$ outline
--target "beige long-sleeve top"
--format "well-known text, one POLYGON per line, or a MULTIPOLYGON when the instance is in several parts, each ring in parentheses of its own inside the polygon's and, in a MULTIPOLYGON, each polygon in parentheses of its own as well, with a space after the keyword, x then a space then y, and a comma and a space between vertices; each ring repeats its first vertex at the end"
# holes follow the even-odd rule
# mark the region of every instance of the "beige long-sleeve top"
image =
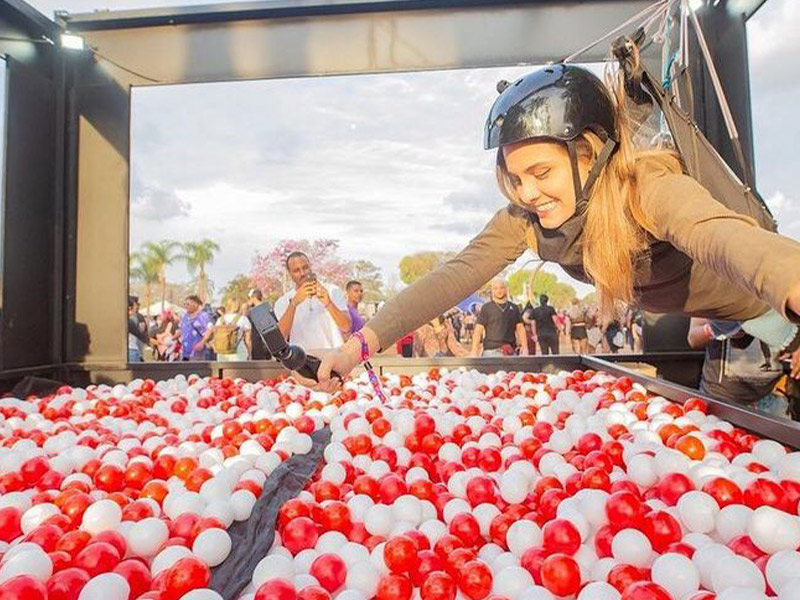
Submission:
MULTIPOLYGON (((800 243, 759 227, 753 219, 730 210, 716 200, 693 178, 645 164, 639 168, 638 180, 642 209, 655 226, 650 233, 653 239, 651 247, 652 264, 643 277, 637 277, 635 288, 640 307, 653 312, 682 312, 688 315, 717 319, 741 321, 763 315, 770 307, 797 322, 798 315, 787 313, 786 303, 792 287, 800 282, 800 243)), ((367 325, 376 332, 382 348, 386 348, 397 339, 455 305, 516 260, 527 248, 536 246, 531 221, 535 216, 520 207, 509 205, 498 211, 481 232, 455 257, 387 302, 367 325)), ((588 281, 580 265, 562 265, 573 276, 588 281)))

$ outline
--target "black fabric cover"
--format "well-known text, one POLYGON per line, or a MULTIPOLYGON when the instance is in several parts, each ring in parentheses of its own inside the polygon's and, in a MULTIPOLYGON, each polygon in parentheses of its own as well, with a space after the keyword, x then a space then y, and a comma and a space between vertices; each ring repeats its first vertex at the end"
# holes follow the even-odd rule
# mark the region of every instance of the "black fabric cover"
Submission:
POLYGON ((322 460, 324 450, 331 438, 330 429, 326 427, 312 434, 313 448, 307 455, 296 455, 279 465, 266 481, 261 495, 257 501, 249 519, 234 524, 227 530, 232 540, 232 550, 227 559, 220 565, 212 569, 212 575, 209 588, 217 592, 227 600, 235 600, 241 592, 250 582, 256 565, 266 555, 274 540, 276 520, 280 509, 285 502, 295 497, 302 491, 322 460))

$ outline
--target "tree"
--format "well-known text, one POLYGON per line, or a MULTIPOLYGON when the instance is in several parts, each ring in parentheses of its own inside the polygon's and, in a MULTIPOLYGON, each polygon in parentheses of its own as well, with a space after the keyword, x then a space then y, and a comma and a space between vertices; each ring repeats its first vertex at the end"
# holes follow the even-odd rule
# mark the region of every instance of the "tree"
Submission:
POLYGON ((130 255, 129 277, 133 281, 138 281, 144 283, 145 287, 145 306, 149 317, 149 309, 152 299, 152 285, 159 281, 159 267, 152 257, 145 253, 141 252, 135 252, 130 255))
POLYGON ((551 305, 557 308, 568 306, 573 298, 577 296, 575 289, 570 285, 559 281, 556 275, 542 270, 521 270, 514 273, 508 278, 510 296, 524 295, 535 302, 542 293, 548 295, 551 305))
POLYGON ((163 240, 159 242, 149 241, 143 244, 142 250, 153 263, 158 272, 158 276, 161 287, 161 300, 163 309, 166 298, 166 293, 167 279, 166 272, 167 268, 181 258, 180 249, 181 245, 178 241, 163 240))
POLYGON ((451 258, 455 256, 454 252, 425 251, 405 256, 400 260, 399 267, 401 280, 407 284, 411 284, 420 279, 444 263, 451 258))
POLYGON ((350 264, 351 271, 349 278, 359 281, 362 285, 364 290, 364 302, 377 302, 385 299, 383 291, 383 280, 380 268, 370 261, 366 260, 357 260, 350 264))
POLYGON ((581 301, 585 306, 598 305, 599 303, 597 293, 596 291, 592 291, 585 296, 581 301))
POLYGON ((230 280, 226 286, 221 290, 222 294, 222 305, 225 306, 230 301, 234 301, 238 306, 246 302, 248 298, 248 293, 253 287, 253 283, 251 278, 244 274, 237 274, 234 278, 230 280))
POLYGON ((181 257, 185 262, 190 274, 197 277, 197 294, 204 303, 208 300, 209 295, 208 278, 206 272, 206 266, 212 263, 216 252, 220 252, 220 246, 214 241, 210 239, 204 239, 198 242, 187 242, 182 245, 182 253, 181 257))
POLYGON ((266 297, 273 297, 286 292, 291 285, 291 281, 286 270, 285 259, 291 253, 297 251, 303 252, 308 256, 313 270, 319 279, 343 288, 350 276, 351 270, 349 263, 338 256, 338 240, 329 239, 313 240, 302 240, 291 239, 280 241, 277 245, 263 254, 259 253, 254 257, 250 276, 256 287, 260 288, 266 297))

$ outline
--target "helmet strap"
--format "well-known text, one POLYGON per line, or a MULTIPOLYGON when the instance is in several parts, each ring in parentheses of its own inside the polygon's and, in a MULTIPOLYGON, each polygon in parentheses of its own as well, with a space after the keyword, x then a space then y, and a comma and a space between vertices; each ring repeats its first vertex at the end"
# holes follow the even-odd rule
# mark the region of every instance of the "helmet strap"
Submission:
POLYGON ((576 214, 581 214, 586 210, 587 200, 584 195, 581 183, 580 172, 578 166, 576 143, 574 139, 566 141, 571 166, 576 205, 576 214))
POLYGON ((575 140, 568 140, 567 145, 572 171, 576 200, 576 213, 581 214, 585 211, 595 182, 618 145, 617 141, 611 138, 608 138, 593 165, 587 177, 586 183, 582 186, 579 172, 576 145, 575 140))

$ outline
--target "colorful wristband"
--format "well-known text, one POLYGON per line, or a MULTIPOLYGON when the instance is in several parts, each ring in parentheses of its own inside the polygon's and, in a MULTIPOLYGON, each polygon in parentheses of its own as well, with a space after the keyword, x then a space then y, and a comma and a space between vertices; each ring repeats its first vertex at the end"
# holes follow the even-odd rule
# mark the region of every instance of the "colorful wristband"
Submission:
POLYGON ((363 334, 360 330, 353 333, 353 337, 357 338, 360 342, 361 346, 361 360, 366 370, 368 377, 377 396, 384 402, 386 402, 387 398, 381 386, 380 381, 369 360, 370 356, 369 347, 363 334))

